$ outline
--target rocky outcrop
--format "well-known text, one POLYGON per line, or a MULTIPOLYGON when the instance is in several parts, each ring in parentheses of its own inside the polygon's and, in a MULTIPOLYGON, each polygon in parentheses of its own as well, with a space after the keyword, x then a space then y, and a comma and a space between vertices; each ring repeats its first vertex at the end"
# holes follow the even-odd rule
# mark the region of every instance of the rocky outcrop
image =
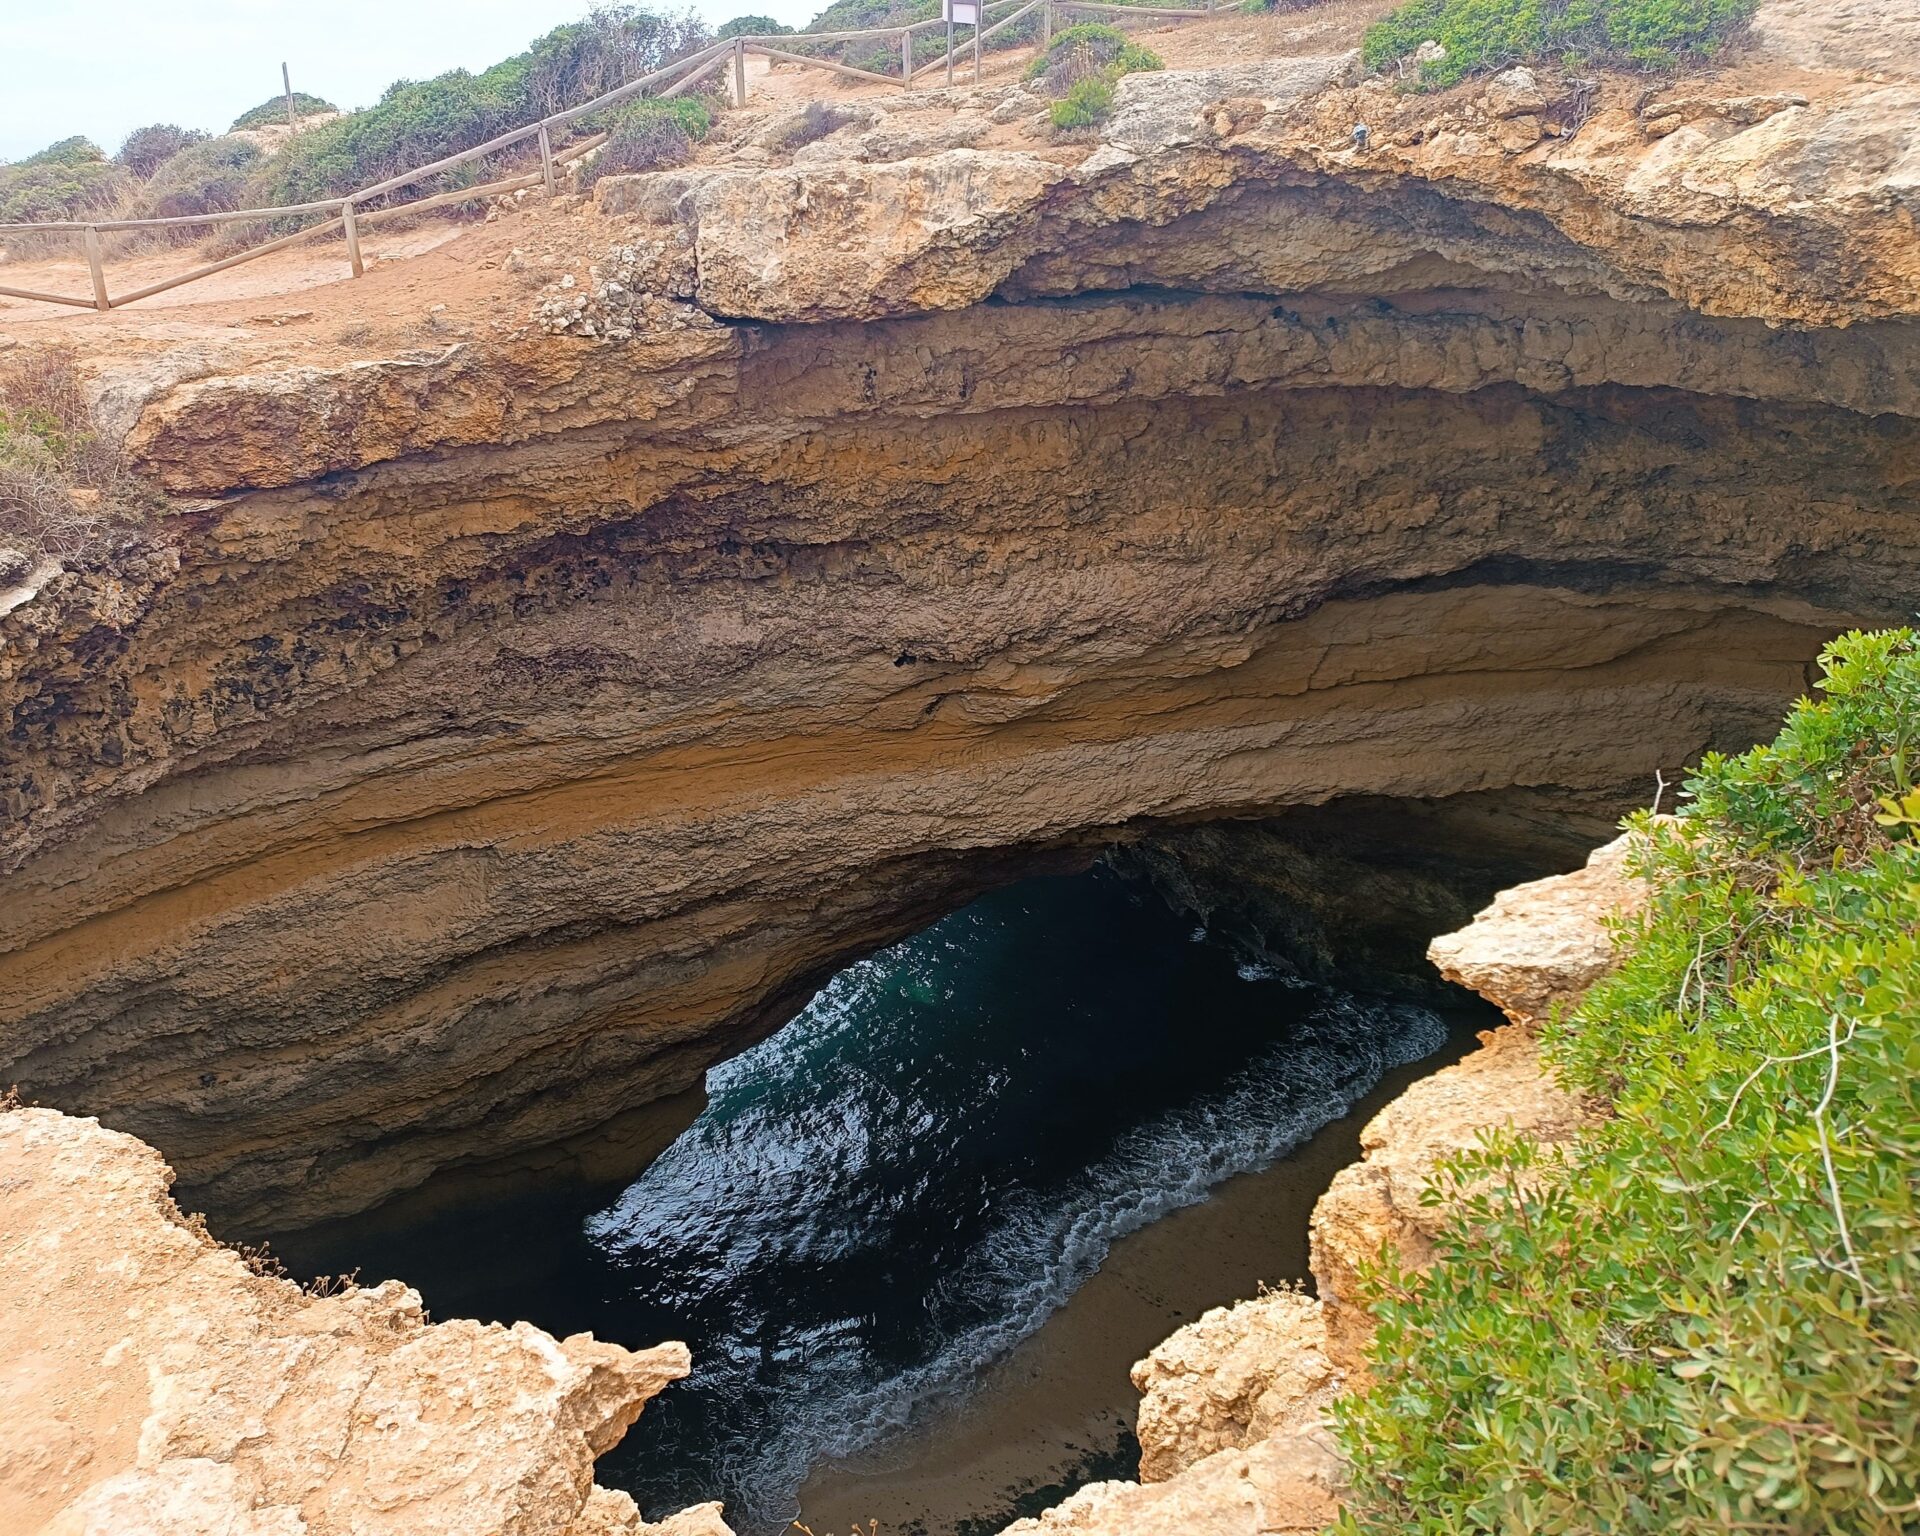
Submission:
POLYGON ((1452 1218, 1455 1201, 1425 1202, 1441 1160, 1473 1145, 1482 1130, 1506 1130, 1543 1143, 1562 1142, 1591 1121, 1590 1113, 1549 1078, 1540 1065, 1537 1037, 1517 1023, 1484 1034, 1481 1047, 1459 1063, 1413 1085, 1362 1129, 1362 1160, 1341 1171, 1316 1205, 1311 1226, 1311 1257, 1325 1329, 1327 1358, 1349 1378, 1362 1373, 1373 1332, 1373 1318, 1355 1300, 1359 1268, 1391 1249, 1410 1270, 1432 1262, 1435 1236, 1452 1218))
POLYGON ((1186 1536, 1300 1536, 1321 1531, 1338 1511, 1338 1492, 1344 1484, 1344 1464, 1324 1427, 1271 1437, 1210 1455, 1170 1480, 1157 1483, 1092 1483, 1040 1516, 1006 1526, 1004 1536, 1136 1536, 1140 1533, 1177 1531, 1186 1536))
POLYGON ((10 1343, 0 1386, 0 1529, 23 1536, 473 1536, 714 1536, 718 1506, 688 1512, 661 1526, 642 1526, 629 1498, 593 1486, 592 1460, 618 1441, 648 1399, 689 1371, 687 1348, 674 1343, 638 1353, 582 1335, 558 1341, 528 1324, 427 1323, 417 1294, 396 1282, 313 1295, 212 1240, 200 1222, 183 1218, 167 1193, 172 1176, 157 1152, 131 1137, 48 1110, 0 1108, 0 1184, 8 1216, 0 1240, 0 1326, 10 1343))
POLYGON ((1435 1203, 1427 1198, 1440 1163, 1490 1129, 1516 1133, 1543 1144, 1562 1143, 1594 1119, 1594 1111, 1561 1088, 1541 1067, 1537 1029, 1558 1007, 1572 1004, 1613 965, 1613 923, 1639 910, 1645 887, 1630 871, 1633 838, 1624 834, 1594 852, 1583 868, 1505 890, 1465 928, 1433 939, 1429 957, 1446 978, 1478 992, 1506 1012, 1511 1024, 1483 1035, 1481 1047, 1465 1059, 1411 1086, 1361 1131, 1362 1160, 1341 1171, 1315 1208, 1311 1228, 1311 1260, 1324 1324, 1326 1357, 1349 1380, 1363 1374, 1373 1319, 1354 1300, 1360 1267, 1390 1249, 1415 1270, 1433 1261, 1435 1235, 1454 1217, 1458 1191, 1435 1203))
POLYGON ((1541 1067, 1534 1024, 1553 1005, 1575 1001, 1606 969, 1612 953, 1610 923, 1638 908, 1645 889, 1628 871, 1631 841, 1624 836, 1596 851, 1584 868, 1505 891, 1466 928, 1433 941, 1433 958, 1453 980, 1480 987, 1509 1013, 1510 1024, 1483 1034, 1480 1049, 1404 1091, 1362 1130, 1362 1160, 1341 1172, 1314 1209, 1310 1260, 1318 1295, 1277 1292, 1213 1311, 1169 1338, 1133 1369, 1140 1403, 1141 1482, 1093 1484, 1044 1515, 1007 1527, 1007 1536, 1112 1536, 1144 1530, 1177 1529, 1207 1536, 1319 1531, 1333 1518, 1344 1481, 1341 1458, 1324 1425, 1324 1411, 1334 1395, 1363 1379, 1373 1321, 1353 1298, 1356 1267, 1390 1250, 1411 1270, 1432 1262, 1434 1236, 1456 1211, 1462 1191, 1449 1182, 1436 1203, 1425 1200, 1444 1158, 1473 1146, 1484 1132, 1500 1128, 1546 1143, 1563 1141, 1593 1120, 1593 1113, 1554 1084, 1541 1067))
MULTIPOLYGON (((1508 155, 1474 92, 1437 101, 1345 84, 1350 61, 1335 54, 1224 75, 1129 82, 1109 140, 1083 156, 966 147, 903 160, 713 167, 602 187, 564 232, 606 268, 583 284, 592 337, 517 324, 400 356, 265 361, 257 337, 89 362, 144 469, 173 495, 164 542, 125 571, 61 574, 1 618, 0 1079, 149 1138, 220 1220, 256 1229, 366 1207, 446 1166, 541 1148, 675 1092, 779 1021, 824 973, 992 884, 1176 821, 1264 815, 1342 795, 1431 799, 1529 786, 1593 806, 1768 728, 1834 630, 1905 615, 1920 569, 1910 465, 1920 448, 1920 348, 1903 119, 1884 82, 1803 81, 1808 103, 1749 124, 1715 115, 1649 140, 1628 82, 1609 83, 1578 130, 1508 155), (1349 147, 1361 112, 1378 148, 1349 147)), ((1757 94, 1732 75, 1691 84, 1688 99, 1757 94)))
POLYGON ((1437 936, 1428 947, 1431 961, 1446 979, 1471 989, 1496 1005, 1517 1025, 1537 1026, 1574 1001, 1613 966, 1613 925, 1632 917, 1644 906, 1645 887, 1631 872, 1635 839, 1625 833, 1594 852, 1583 868, 1546 880, 1526 883, 1501 893, 1462 930, 1437 936))
POLYGON ((1325 1334, 1317 1302, 1295 1291, 1276 1291, 1229 1307, 1215 1308, 1171 1336, 1134 1367, 1131 1381, 1142 1396, 1137 1418, 1141 1482, 1161 1483, 1221 1450, 1244 1448, 1252 1443, 1312 1425, 1334 1392, 1335 1371, 1325 1354, 1325 1334))

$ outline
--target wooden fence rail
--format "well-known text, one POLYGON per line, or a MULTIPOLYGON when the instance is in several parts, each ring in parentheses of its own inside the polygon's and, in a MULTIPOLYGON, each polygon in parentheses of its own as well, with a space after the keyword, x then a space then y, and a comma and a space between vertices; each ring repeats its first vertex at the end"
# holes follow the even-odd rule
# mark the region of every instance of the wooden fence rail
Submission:
MULTIPOLYGON (((594 98, 492 138, 485 142, 338 197, 290 205, 142 219, 0 223, 0 235, 63 233, 79 234, 93 292, 86 298, 0 285, 0 296, 107 311, 226 270, 315 236, 343 233, 352 276, 365 274, 358 234, 369 225, 470 200, 541 186, 550 197, 558 190, 557 163, 577 158, 605 142, 604 132, 556 151, 552 131, 650 92, 662 98, 674 97, 732 65, 734 105, 744 105, 747 93, 744 59, 749 53, 910 90, 918 78, 942 69, 953 84, 955 51, 953 27, 940 16, 908 25, 833 32, 737 37, 720 41, 594 98), (102 233, 278 220, 307 215, 331 215, 317 223, 114 298, 108 294, 100 239, 102 233), (364 205, 439 174, 470 164, 529 141, 537 143, 541 170, 476 187, 468 187, 375 209, 364 205), (804 46, 883 38, 898 41, 899 74, 885 73, 793 51, 804 46), (941 56, 917 68, 913 64, 914 37, 944 27, 947 42, 941 56)), ((1112 4, 1091 0, 987 0, 970 35, 974 80, 979 78, 981 44, 1038 10, 1042 13, 1042 42, 1052 37, 1056 11, 1183 19, 1212 15, 1216 0, 1185 7, 1112 4), (1015 8, 988 26, 986 17, 1009 6, 1015 8)))

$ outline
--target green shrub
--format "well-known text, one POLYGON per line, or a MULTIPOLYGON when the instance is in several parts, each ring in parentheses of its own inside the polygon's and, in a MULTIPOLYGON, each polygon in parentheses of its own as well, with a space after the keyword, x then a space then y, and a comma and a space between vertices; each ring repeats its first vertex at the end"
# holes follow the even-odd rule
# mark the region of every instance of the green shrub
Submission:
POLYGON ((581 176, 582 190, 589 188, 603 175, 650 171, 684 164, 691 156, 693 144, 711 130, 711 115, 706 103, 694 95, 667 99, 643 98, 618 108, 611 123, 608 140, 581 176))
MULTIPOLYGON (((478 144, 526 120, 522 72, 497 66, 478 77, 459 69, 424 82, 396 82, 374 108, 341 116, 295 138, 265 165, 255 200, 262 204, 296 203, 337 196, 478 144)), ((417 191, 450 184, 440 181, 417 191)))
POLYGON ((1450 85, 1472 73, 1532 60, 1563 59, 1578 67, 1599 64, 1663 71, 1710 58, 1723 49, 1755 10, 1758 0, 1412 0, 1368 28, 1362 53, 1369 68, 1383 68, 1410 54, 1425 40, 1438 41, 1448 51, 1443 59, 1421 66, 1420 81, 1431 86, 1450 85))
MULTIPOLYGON (((458 69, 426 81, 395 83, 374 107, 342 116, 298 136, 264 166, 248 196, 259 204, 297 203, 341 195, 464 150, 569 105, 576 105, 704 45, 708 36, 693 13, 658 13, 631 6, 598 9, 585 21, 553 29, 521 53, 477 75, 458 69)), ((495 167, 470 164, 405 189, 404 198, 498 179, 495 167)))
POLYGON ((124 142, 114 158, 142 179, 150 178, 161 165, 184 150, 209 138, 205 132, 187 129, 171 124, 155 124, 132 131, 124 142))
MULTIPOLYGON (((272 97, 244 113, 230 124, 229 133, 261 128, 287 125, 287 109, 286 98, 284 94, 272 97)), ((330 102, 309 93, 297 91, 293 93, 296 115, 302 119, 314 115, 335 113, 340 110, 330 102)))
POLYGON ((1824 655, 1824 699, 1798 703, 1774 744, 1701 763, 1678 825, 1638 823, 1648 840, 1649 907, 1621 928, 1622 965, 1546 1033, 1549 1061, 1571 1090, 1612 1103, 1613 1116, 1560 1156, 1499 1136, 1451 1165, 1464 1204, 1424 1275, 1376 1269, 1365 1297, 1380 1318, 1372 1386, 1336 1410, 1354 1482, 1344 1532, 1861 1532, 1913 1531, 1920 1488, 1920 892, 1920 797, 1912 786, 1920 737, 1920 637, 1903 630, 1843 636, 1824 655))
POLYGON ((598 6, 584 21, 557 27, 533 43, 524 55, 523 86, 528 118, 542 117, 590 100, 706 45, 712 38, 694 11, 664 12, 631 5, 598 6))
MULTIPOLYGON (((1161 70, 1164 66, 1158 55, 1140 45, 1117 27, 1095 22, 1068 27, 1055 34, 1047 50, 1029 63, 1026 78, 1041 81, 1052 95, 1064 97, 1082 80, 1097 77, 1109 85, 1129 72, 1161 70)), ((1107 111, 1111 107, 1110 90, 1107 111)))
POLYGON ((125 167, 109 161, 95 144, 81 136, 62 141, 12 164, 0 166, 0 222, 79 220, 111 212, 131 190, 135 182, 125 167))
POLYGON ((795 29, 764 15, 742 15, 722 24, 715 32, 715 40, 724 40, 739 36, 793 35, 795 29))
POLYGON ((251 172, 265 157, 258 145, 244 138, 225 136, 195 143, 162 162, 141 193, 139 217, 171 217, 233 210, 248 205, 243 201, 251 172))
POLYGON ((1096 74, 1077 79, 1068 89, 1064 97, 1052 103, 1049 109, 1049 118, 1054 129, 1064 131, 1082 130, 1095 126, 1110 114, 1114 103, 1114 88, 1107 80, 1096 74))

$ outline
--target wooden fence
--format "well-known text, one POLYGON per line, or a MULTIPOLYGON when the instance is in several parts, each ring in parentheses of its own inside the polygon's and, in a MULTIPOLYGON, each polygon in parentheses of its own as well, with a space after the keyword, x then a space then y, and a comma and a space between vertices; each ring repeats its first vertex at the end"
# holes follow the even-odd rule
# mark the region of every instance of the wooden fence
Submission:
MULTIPOLYGON (((753 54, 909 90, 924 76, 944 70, 947 85, 954 84, 956 48, 953 24, 937 17, 907 26, 822 33, 743 36, 719 42, 606 93, 475 146, 337 198, 283 206, 145 219, 0 224, 0 235, 63 232, 79 235, 91 279, 92 297, 78 297, 0 285, 0 296, 108 311, 204 278, 313 237, 343 232, 352 277, 364 276, 359 232, 377 223, 475 199, 540 186, 550 196, 558 190, 557 163, 579 157, 606 141, 605 132, 555 151, 553 130, 650 92, 662 98, 677 96, 732 64, 732 100, 737 107, 747 101, 746 56, 753 54), (320 222, 127 293, 108 295, 100 238, 102 233, 275 220, 314 214, 331 215, 320 222), (429 177, 472 163, 530 141, 538 143, 540 171, 378 208, 364 206, 429 177), (885 38, 898 41, 899 73, 884 73, 792 51, 803 46, 885 38), (946 45, 941 57, 915 68, 914 37, 945 27, 946 45)), ((1185 7, 1113 4, 1098 0, 992 0, 981 6, 971 37, 973 79, 979 80, 981 44, 1037 11, 1041 16, 1041 47, 1051 41, 1057 12, 1191 20, 1214 13, 1215 0, 1185 7), (1015 8, 988 25, 987 17, 1010 6, 1015 8)))

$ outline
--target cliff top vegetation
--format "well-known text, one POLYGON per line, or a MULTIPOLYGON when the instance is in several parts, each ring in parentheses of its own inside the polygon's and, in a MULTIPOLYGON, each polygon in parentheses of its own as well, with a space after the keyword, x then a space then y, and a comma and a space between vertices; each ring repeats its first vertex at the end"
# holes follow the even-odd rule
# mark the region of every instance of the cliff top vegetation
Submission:
POLYGON ((1411 0, 1368 28, 1362 49, 1369 68, 1387 68, 1430 40, 1444 47, 1444 56, 1421 64, 1418 79, 1423 85, 1452 85, 1470 74, 1527 62, 1553 61, 1575 70, 1600 66, 1664 71, 1710 59, 1729 45, 1757 7, 1758 0, 1411 0))
POLYGON ((1465 1206, 1428 1273, 1375 1272, 1376 1384, 1338 1409, 1356 1480, 1344 1532, 1639 1531, 1912 1531, 1920 1485, 1920 1012, 1920 636, 1904 630, 1843 636, 1824 655, 1823 699, 1798 703, 1773 744, 1703 762, 1677 821, 1638 818, 1652 891, 1647 911, 1621 928, 1622 966, 1547 1032, 1548 1057, 1567 1086, 1612 1106, 1613 1116, 1563 1155, 1500 1137, 1452 1165, 1465 1206))
MULTIPOLYGON (((230 126, 229 132, 239 132, 259 128, 287 125, 287 103, 285 94, 271 98, 241 114, 230 126)), ((336 113, 340 110, 333 103, 313 94, 297 91, 293 93, 295 113, 297 117, 336 113)))

